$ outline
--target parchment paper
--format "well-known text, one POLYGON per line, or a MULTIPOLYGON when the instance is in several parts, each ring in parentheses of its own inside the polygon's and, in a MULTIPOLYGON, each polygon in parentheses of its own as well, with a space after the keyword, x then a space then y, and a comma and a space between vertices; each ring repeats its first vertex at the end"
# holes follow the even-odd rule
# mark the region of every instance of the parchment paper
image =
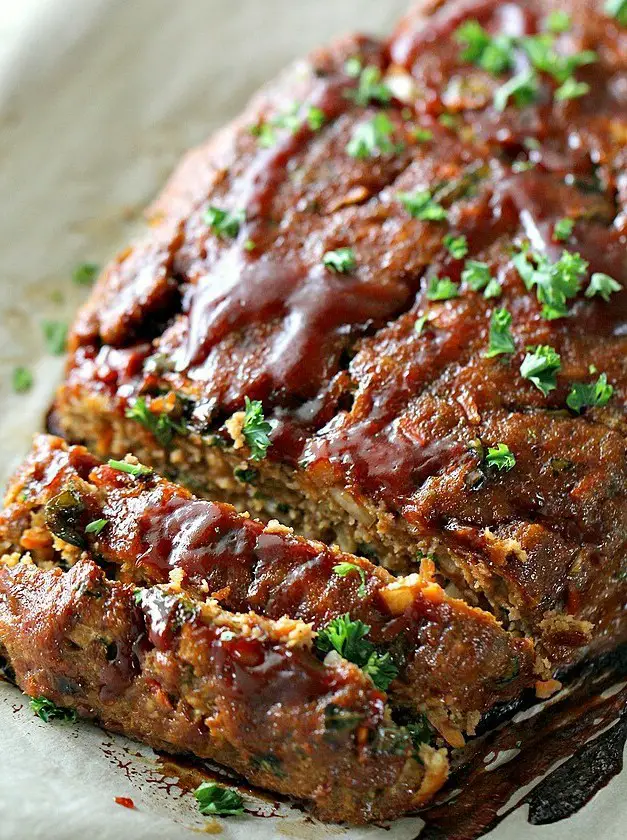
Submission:
MULTIPOLYGON (((62 360, 46 354, 40 331, 42 319, 68 320, 86 291, 71 283, 71 268, 83 261, 103 262, 130 237, 145 205, 156 193, 180 154, 238 112, 250 94, 294 57, 340 33, 356 29, 385 33, 406 6, 403 0, 123 0, 0 0, 0 406, 0 475, 1 481, 26 453, 32 433, 39 429, 61 372, 62 360), (29 394, 13 395, 10 376, 15 365, 31 367, 36 383, 29 394)), ((193 798, 163 774, 153 751, 87 724, 45 724, 33 715, 19 690, 0 682, 0 838, 70 840, 77 838, 192 838, 196 832, 222 830, 222 837, 243 840, 278 837, 316 840, 327 837, 408 840, 420 831, 420 819, 399 820, 390 830, 374 828, 347 831, 338 827, 318 825, 294 808, 246 798, 250 810, 275 817, 246 816, 210 822, 198 814, 193 798), (131 811, 113 802, 119 796, 132 797, 137 809, 131 811)), ((524 809, 514 813, 490 836, 495 840, 618 840, 627 836, 627 778, 624 772, 575 817, 553 826, 529 827, 524 809)))

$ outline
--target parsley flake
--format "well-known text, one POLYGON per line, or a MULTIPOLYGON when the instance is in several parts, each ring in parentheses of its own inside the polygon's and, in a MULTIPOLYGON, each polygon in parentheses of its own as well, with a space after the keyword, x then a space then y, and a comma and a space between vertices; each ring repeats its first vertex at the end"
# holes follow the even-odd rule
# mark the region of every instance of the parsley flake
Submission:
POLYGON ((499 443, 494 447, 489 447, 485 460, 487 466, 502 471, 509 471, 515 466, 516 462, 515 456, 507 445, 503 443, 499 443))
POLYGON ((622 25, 627 25, 627 0, 606 0, 604 8, 607 15, 614 18, 622 25))
POLYGON ((100 269, 98 264, 90 262, 85 262, 76 266, 72 274, 72 280, 76 285, 85 286, 91 286, 95 280, 100 269))
POLYGON ((20 394, 28 392, 32 388, 34 380, 32 373, 27 367, 20 366, 13 369, 12 380, 12 384, 14 392, 20 394))
POLYGON ((433 139, 433 132, 430 130, 419 126, 415 126, 411 131, 411 136, 418 142, 427 142, 433 139))
POLYGON ((237 791, 212 782, 203 782, 194 792, 194 796, 197 800, 200 813, 207 816, 218 815, 222 816, 243 814, 243 798, 237 791))
POLYGON ((586 95, 590 90, 590 85, 584 82, 578 81, 572 77, 568 77, 560 87, 556 90, 554 95, 557 100, 561 101, 573 99, 586 95))
POLYGON ((553 238, 558 241, 566 241, 572 233, 574 226, 574 220, 566 217, 560 219, 555 223, 553 233, 553 238))
POLYGON ((492 279, 489 267, 487 263, 473 260, 467 260, 461 275, 462 281, 467 284, 470 289, 474 291, 480 291, 486 287, 492 279))
POLYGON ((502 293, 502 288, 498 280, 492 277, 485 288, 483 294, 485 299, 490 299, 500 297, 502 293))
POLYGON ((565 251, 557 262, 551 263, 545 255, 523 250, 513 257, 513 262, 528 291, 535 287, 538 301, 543 304, 541 316, 548 320, 554 320, 568 315, 567 301, 577 295, 589 264, 577 253, 565 251))
POLYGON ((608 302, 611 294, 620 291, 623 286, 610 276, 599 272, 594 272, 591 277, 590 282, 585 292, 585 296, 589 298, 597 295, 603 298, 604 302, 608 302))
POLYGON ((51 700, 42 696, 30 698, 30 707, 43 721, 47 723, 54 719, 61 720, 65 722, 75 722, 77 718, 76 710, 59 707, 51 700))
POLYGON ((455 298, 459 296, 459 288, 457 284, 452 281, 449 277, 444 277, 440 278, 435 276, 430 279, 426 293, 427 298, 432 301, 443 301, 455 298))
POLYGON ((356 126, 349 142, 345 148, 350 157, 358 159, 365 159, 381 154, 391 154, 400 149, 392 140, 394 125, 385 113, 380 112, 371 119, 356 126))
POLYGON ((55 320, 46 320, 42 322, 42 329, 47 351, 53 355, 63 355, 66 351, 68 328, 66 323, 55 320))
POLYGON ((430 190, 420 190, 413 193, 409 193, 405 192, 397 193, 397 197, 412 217, 425 221, 442 221, 447 219, 447 211, 434 199, 430 190))
POLYGON ((516 350, 513 336, 510 329, 512 318, 511 314, 504 308, 500 308, 493 311, 490 319, 489 342, 488 349, 485 354, 485 358, 492 358, 502 354, 513 354, 516 350))
POLYGON ((356 259, 354 250, 348 246, 334 250, 328 251, 323 255, 323 262, 324 266, 338 273, 347 273, 356 267, 356 259))
POLYGON ((345 577, 356 572, 361 580, 358 590, 359 597, 365 597, 366 593, 366 573, 364 569, 356 564, 349 562, 343 562, 333 566, 333 570, 339 577, 345 577))
POLYGON ((125 413, 126 418, 134 420, 138 422, 152 433, 159 444, 165 448, 170 445, 175 434, 186 435, 186 429, 183 423, 174 421, 167 413, 153 413, 148 406, 144 397, 138 397, 132 406, 127 409, 125 413))
POLYGON ((205 210, 203 220, 219 237, 226 238, 235 238, 238 234, 241 226, 245 220, 245 210, 228 211, 211 205, 205 210))
POLYGON ((428 322, 429 318, 428 314, 423 314, 415 321, 414 326, 414 330, 417 335, 421 335, 427 322, 428 322))
POLYGON ((315 106, 308 106, 306 113, 306 122, 310 129, 315 132, 320 130, 326 121, 326 115, 323 110, 315 106))
POLYGON ((546 27, 549 32, 556 34, 562 33, 568 31, 572 24, 569 14, 563 10, 554 10, 547 15, 546 23, 546 27))
POLYGON ((85 528, 85 533, 98 535, 104 528, 108 523, 108 519, 100 518, 89 523, 85 528))
POLYGON ((357 665, 369 675, 377 688, 385 691, 399 672, 388 653, 382 654, 375 650, 374 645, 364 638, 370 630, 370 626, 358 620, 353 621, 347 613, 333 619, 330 623, 320 630, 316 639, 316 645, 319 650, 324 653, 334 650, 344 658, 357 665))
POLYGON ((137 477, 151 475, 153 471, 153 469, 142 464, 134 464, 119 460, 109 459, 108 466, 113 469, 127 474, 133 477, 137 477))
POLYGON ((347 97, 353 100, 357 105, 365 107, 372 102, 387 105, 393 96, 389 88, 382 80, 381 70, 376 65, 368 65, 359 72, 359 79, 358 88, 347 92, 347 97))
POLYGON ((457 29, 454 35, 456 41, 464 47, 460 57, 462 61, 467 61, 476 65, 494 75, 498 75, 512 68, 514 59, 513 53, 514 39, 509 36, 501 34, 492 37, 476 20, 468 20, 457 29))
POLYGON ((468 245, 466 235, 455 236, 451 234, 446 234, 443 239, 442 242, 444 246, 455 259, 462 259, 468 252, 468 245))
POLYGON ((607 377, 604 372, 599 377, 596 383, 573 383, 566 400, 568 406, 574 413, 580 413, 584 408, 589 407, 603 406, 607 404, 611 398, 614 392, 614 387, 607 382, 607 377))
POLYGON ((264 418, 262 402, 257 400, 251 401, 246 395, 245 402, 244 423, 242 429, 242 433, 251 452, 251 459, 257 461, 261 460, 267 455, 267 450, 271 443, 269 434, 272 430, 272 425, 264 418))
POLYGON ((536 99, 539 88, 539 84, 537 76, 533 70, 529 69, 520 72, 514 76, 496 90, 494 96, 493 103, 496 110, 500 112, 504 111, 507 106, 510 99, 513 99, 514 103, 517 107, 523 107, 530 104, 536 99))
POLYGON ((540 345, 526 349, 534 352, 528 352, 522 362, 520 372, 523 377, 530 380, 545 396, 557 387, 556 380, 556 374, 561 368, 561 359, 559 354, 551 347, 547 345, 540 345))
POLYGON ((352 78, 358 78, 362 70, 363 65, 361 60, 358 56, 354 56, 348 59, 347 59, 344 65, 344 70, 347 75, 352 78))

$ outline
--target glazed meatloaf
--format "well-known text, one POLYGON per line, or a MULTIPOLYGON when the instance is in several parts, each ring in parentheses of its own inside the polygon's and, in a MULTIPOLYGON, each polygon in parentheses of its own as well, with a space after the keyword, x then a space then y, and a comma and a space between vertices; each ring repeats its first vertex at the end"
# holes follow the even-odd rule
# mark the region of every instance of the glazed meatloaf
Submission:
MULTIPOLYGON (((239 120, 187 156, 151 210, 147 232, 107 267, 72 328, 67 372, 50 416, 50 428, 104 460, 132 454, 195 496, 148 473, 128 478, 53 440, 42 439, 18 479, 31 488, 5 514, 2 637, 19 681, 72 705, 72 690, 87 696, 77 702, 110 725, 148 740, 217 756, 255 781, 311 799, 328 819, 370 820, 413 808, 443 781, 443 743, 458 747, 486 709, 541 679, 544 692, 563 668, 627 639, 627 451, 625 412, 627 367, 627 22, 622 4, 594 0, 446 1, 422 4, 405 18, 388 42, 349 37, 297 64, 255 98, 239 120), (242 734, 251 721, 213 722, 234 696, 224 683, 224 660, 210 654, 223 620, 285 657, 299 674, 323 667, 334 674, 289 702, 269 735, 261 722, 252 745, 242 734), (134 671, 105 707, 91 655, 69 654, 67 692, 54 683, 58 660, 49 667, 31 651, 46 623, 32 616, 51 613, 50 638, 91 639, 103 608, 127 640, 146 622, 150 651, 132 660, 134 671), (350 684, 352 724, 331 748, 343 757, 331 771, 300 755, 308 743, 326 766, 325 709, 339 707, 336 668, 350 684), (349 667, 329 639, 333 621, 370 627, 366 650, 349 667), (137 722, 152 687, 177 710, 175 731, 147 731, 137 722), (280 780, 249 771, 265 738, 286 765, 280 780), (150 608, 151 594, 132 602, 132 586, 192 604, 188 611, 150 608), (380 756, 379 725, 405 734, 398 760, 380 756), (435 744, 417 754, 406 733, 425 714, 435 744), (87 595, 72 582, 83 574, 104 594, 77 619, 87 595), (306 723, 285 741, 300 702, 306 723), (385 768, 385 795, 365 781, 379 776, 379 761, 385 768), (173 639, 161 656, 154 621, 173 639), (362 705, 378 689, 375 719, 362 705), (290 621, 298 641, 278 641, 290 621), (204 731, 188 733, 191 708, 204 731), (102 531, 85 533, 89 524, 105 521, 102 531)), ((267 715, 282 685, 271 683, 259 708, 237 714, 267 715)))

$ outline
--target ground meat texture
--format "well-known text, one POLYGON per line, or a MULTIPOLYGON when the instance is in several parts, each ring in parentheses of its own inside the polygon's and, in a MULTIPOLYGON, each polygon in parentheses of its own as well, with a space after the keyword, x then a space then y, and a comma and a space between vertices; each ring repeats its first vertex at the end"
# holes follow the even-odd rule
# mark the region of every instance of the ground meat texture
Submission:
POLYGON ((305 621, 318 630, 345 613, 371 627, 367 638, 392 657, 399 674, 388 690, 393 700, 417 716, 424 714, 453 746, 463 743, 462 731, 472 732, 481 715, 494 704, 514 698, 538 679, 532 643, 504 632, 491 614, 448 596, 432 578, 432 562, 424 561, 421 573, 395 579, 390 573, 366 560, 302 538, 275 522, 266 526, 224 504, 195 499, 188 491, 153 474, 140 480, 107 466, 97 465, 82 446, 67 446, 60 438, 39 436, 30 455, 9 487, 8 498, 16 500, 0 515, 0 539, 6 552, 24 550, 22 535, 15 532, 15 524, 44 520, 34 558, 41 563, 64 555, 65 541, 89 549, 100 561, 113 567, 119 580, 142 586, 175 582, 178 589, 199 599, 216 598, 225 609, 241 612, 252 611, 276 620, 284 616, 305 621), (104 523, 98 533, 86 531, 90 522, 104 523))

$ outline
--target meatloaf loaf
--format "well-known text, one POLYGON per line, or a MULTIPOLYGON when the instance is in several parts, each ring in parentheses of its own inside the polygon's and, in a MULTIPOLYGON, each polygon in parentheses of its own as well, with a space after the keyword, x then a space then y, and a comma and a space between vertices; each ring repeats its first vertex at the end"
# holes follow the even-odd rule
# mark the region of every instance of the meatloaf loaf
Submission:
MULTIPOLYGON (((192 604, 211 593, 226 610, 254 610, 265 629, 286 614, 322 630, 330 616, 360 615, 391 659, 395 641, 388 635, 389 593, 401 591, 403 609, 429 609, 431 631, 415 620, 389 695, 395 709, 423 710, 448 743, 458 743, 490 700, 475 678, 486 673, 495 700, 627 638, 627 450, 625 413, 627 382, 627 25, 623 4, 590 0, 497 2, 493 0, 446 0, 420 4, 385 43, 362 37, 347 38, 297 64, 260 93, 235 123, 186 157, 150 211, 147 233, 108 265, 71 331, 67 372, 50 417, 50 427, 104 459, 129 453, 212 503, 212 508, 150 477, 140 491, 99 468, 79 476, 77 498, 102 519, 115 523, 107 505, 121 494, 130 513, 127 540, 97 534, 116 599, 127 583, 160 587, 171 574, 192 604), (477 657, 472 641, 480 631, 487 640, 483 665, 454 673, 422 643, 432 631, 437 652, 455 640, 477 657), (209 510, 233 523, 238 548, 187 553, 195 539, 210 543, 209 510), (360 557, 340 560, 361 570, 336 579, 333 552, 283 533, 276 523, 360 557), (153 494, 171 497, 154 532, 142 531, 153 494), (201 523, 182 554, 176 551, 177 517, 201 523), (252 511, 267 527, 244 520, 217 502, 252 511), (266 573, 258 541, 279 544, 266 573), (315 553, 312 592, 297 583, 315 553), (516 655, 521 672, 506 668, 516 655)), ((29 588, 14 576, 31 575, 33 587, 62 586, 63 573, 22 569, 3 571, 5 590, 29 588)), ((369 819, 373 812, 342 800, 333 815, 369 819)), ((392 792, 378 813, 400 812, 410 801, 392 792)), ((18 648, 22 631, 17 607, 6 620, 18 648)), ((89 540, 77 547, 93 559, 100 550, 89 540)), ((45 527, 62 540, 56 518, 45 527)), ((317 798, 306 785, 296 792, 317 798)))

